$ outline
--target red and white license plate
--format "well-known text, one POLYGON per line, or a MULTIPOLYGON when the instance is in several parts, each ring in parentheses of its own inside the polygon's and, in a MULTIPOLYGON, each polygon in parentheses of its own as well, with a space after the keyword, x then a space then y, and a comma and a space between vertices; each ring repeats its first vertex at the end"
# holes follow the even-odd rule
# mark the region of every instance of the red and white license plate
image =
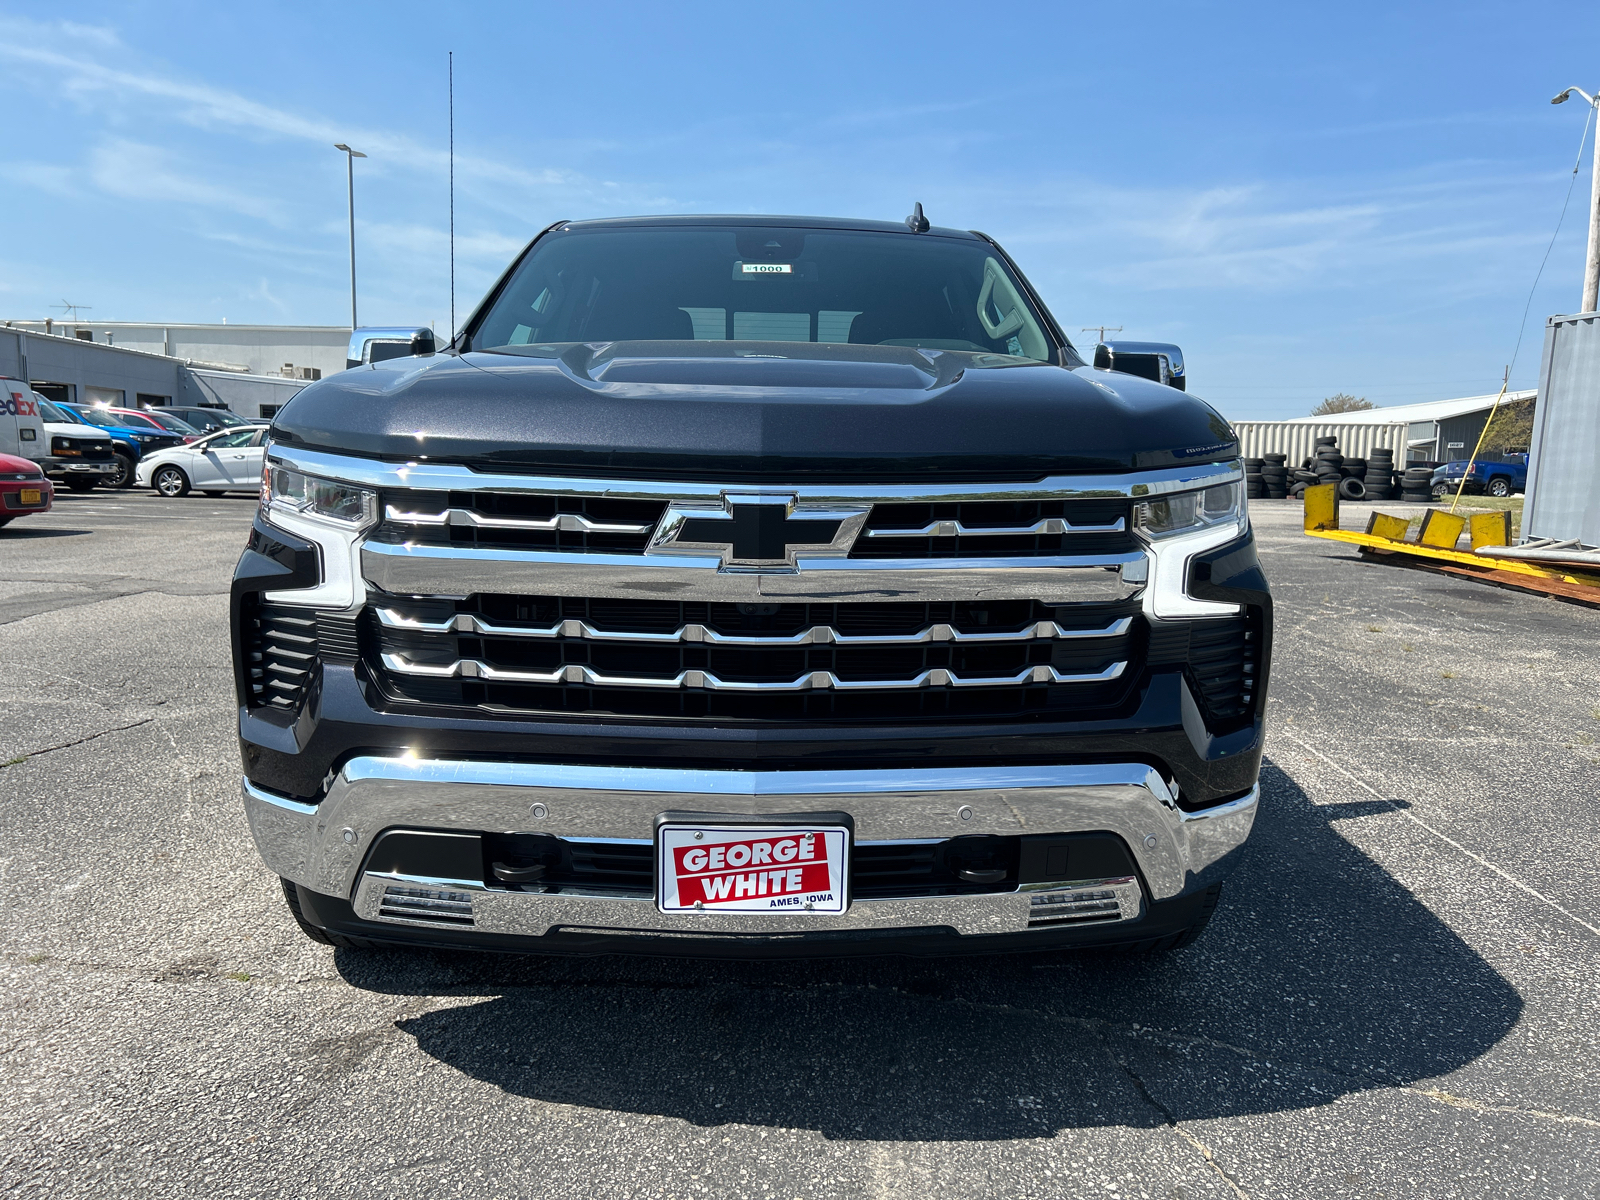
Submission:
POLYGON ((658 831, 658 907, 662 913, 707 911, 775 913, 843 913, 847 907, 849 831, 845 828, 825 826, 679 825, 663 824, 658 831))

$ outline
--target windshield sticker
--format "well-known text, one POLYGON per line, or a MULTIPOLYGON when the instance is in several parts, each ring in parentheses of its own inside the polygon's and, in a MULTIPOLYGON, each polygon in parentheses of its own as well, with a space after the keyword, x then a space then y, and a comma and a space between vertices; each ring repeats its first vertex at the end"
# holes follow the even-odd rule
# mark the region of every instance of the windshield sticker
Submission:
POLYGON ((793 270, 792 264, 784 263, 740 263, 741 273, 749 275, 760 274, 791 274, 793 270))

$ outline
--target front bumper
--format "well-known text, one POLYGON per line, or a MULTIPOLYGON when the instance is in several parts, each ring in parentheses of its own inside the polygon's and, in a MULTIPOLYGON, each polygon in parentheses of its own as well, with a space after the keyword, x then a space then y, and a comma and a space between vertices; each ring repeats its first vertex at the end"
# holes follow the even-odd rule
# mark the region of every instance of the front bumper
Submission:
MULTIPOLYGON (((840 771, 721 771, 361 757, 347 762, 319 805, 307 804, 244 782, 244 803, 256 843, 269 868, 312 894, 308 908, 340 910, 370 936, 539 951, 597 934, 639 941, 673 940, 680 948, 785 943, 806 935, 882 942, 884 935, 985 940, 1012 934, 1022 947, 1104 937, 1113 926, 1124 940, 1138 936, 1153 911, 1180 908, 1224 877, 1252 828, 1259 790, 1202 811, 1185 812, 1157 773, 1142 764, 840 771), (500 887, 472 870, 405 873, 370 868, 369 852, 381 833, 400 828, 444 835, 529 830, 564 838, 649 844, 658 813, 685 810, 743 815, 772 815, 820 809, 847 811, 855 820, 857 845, 973 835, 1112 833, 1131 853, 1136 873, 1124 877, 1048 880, 994 893, 856 900, 844 914, 662 914, 649 897, 500 887), (394 895, 440 897, 438 919, 391 903, 394 895)), ((463 856, 444 852, 438 862, 460 864, 463 856)))
POLYGON ((50 457, 38 461, 40 466, 50 478, 65 478, 71 476, 89 476, 100 477, 114 474, 118 468, 114 461, 87 461, 68 458, 50 457))

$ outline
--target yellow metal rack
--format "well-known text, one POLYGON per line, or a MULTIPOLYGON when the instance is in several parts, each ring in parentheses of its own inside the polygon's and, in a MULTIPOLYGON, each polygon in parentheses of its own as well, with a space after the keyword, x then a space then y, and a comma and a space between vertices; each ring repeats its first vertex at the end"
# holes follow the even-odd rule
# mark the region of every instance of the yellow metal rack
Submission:
POLYGON ((1509 546, 1511 530, 1510 513, 1502 510, 1464 516, 1432 508, 1426 511, 1416 541, 1407 540, 1409 521, 1403 517, 1373 512, 1365 532, 1341 530, 1337 486, 1329 483, 1305 489, 1304 530, 1307 535, 1358 546, 1363 556, 1443 573, 1600 607, 1600 573, 1565 565, 1480 556, 1475 552, 1481 547, 1509 546), (1463 532, 1469 534, 1471 552, 1456 549, 1463 532))

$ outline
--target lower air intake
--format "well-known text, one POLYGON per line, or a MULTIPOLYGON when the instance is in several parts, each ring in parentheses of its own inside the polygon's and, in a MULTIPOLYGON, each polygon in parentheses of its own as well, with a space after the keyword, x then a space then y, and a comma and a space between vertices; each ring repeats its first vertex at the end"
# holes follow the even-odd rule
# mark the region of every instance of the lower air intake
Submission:
POLYGON ((1136 919, 1141 912, 1141 895, 1137 879, 1129 877, 1088 882, 1074 886, 1048 885, 1048 890, 1037 891, 1031 894, 1028 925, 1034 927, 1103 923, 1136 919))
POLYGON ((385 888, 378 910, 379 917, 391 919, 459 927, 471 927, 475 924, 470 893, 463 892, 391 885, 385 888))

